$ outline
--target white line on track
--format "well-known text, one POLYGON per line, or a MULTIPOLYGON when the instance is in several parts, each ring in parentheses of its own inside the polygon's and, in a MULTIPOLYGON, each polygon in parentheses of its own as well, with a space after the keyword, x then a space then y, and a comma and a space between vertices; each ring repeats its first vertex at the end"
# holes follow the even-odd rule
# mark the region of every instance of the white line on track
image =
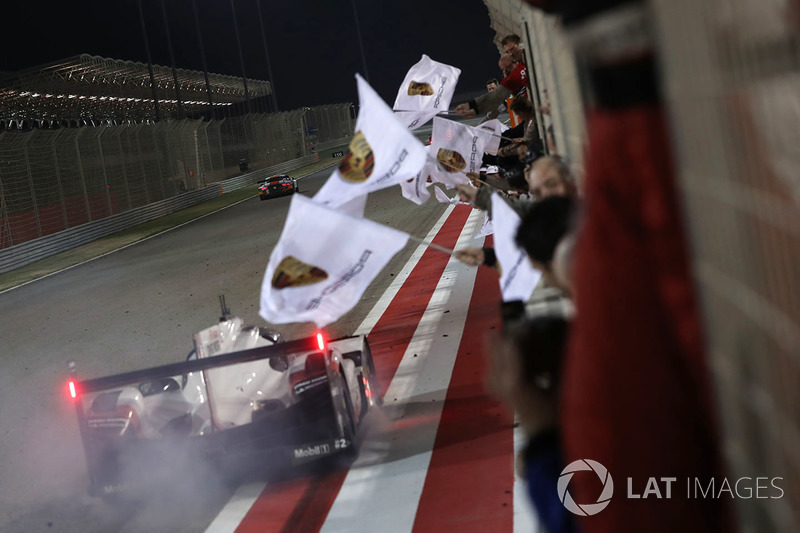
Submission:
MULTIPOLYGON (((477 270, 470 269, 451 257, 384 397, 384 413, 389 419, 384 428, 376 427, 374 432, 380 435, 367 435, 358 459, 351 468, 321 530, 325 533, 342 532, 371 532, 385 530, 389 524, 392 532, 400 533, 412 530, 425 480, 448 387, 464 328, 477 270)), ((472 242, 480 211, 472 212, 460 235, 456 249, 472 242)))
MULTIPOLYGON (((259 496, 268 485, 264 481, 240 486, 220 513, 206 530, 206 533, 231 533, 235 531, 259 496)), ((372 329, 386 310, 419 261, 428 246, 420 244, 404 266, 356 330, 354 335, 368 335, 372 329)), ((450 205, 428 233, 426 241, 431 242, 436 236, 452 212, 455 206, 450 205)))
MULTIPOLYGON (((388 307, 423 255, 427 248, 426 244, 420 244, 404 266, 388 287, 356 330, 353 335, 368 335, 388 307)), ((428 233, 425 239, 428 242, 432 242, 450 215, 455 206, 451 204, 444 212, 440 218, 428 233)))
MULTIPOLYGON (((105 253, 75 264, 19 284, 0 291, 0 296, 4 293, 52 276, 114 253, 122 250, 181 227, 239 204, 252 198, 252 196, 223 207, 162 231, 158 233, 105 253)), ((301 179, 310 176, 315 173, 330 168, 325 166, 324 168, 297 179, 301 179)))
POLYGON ((220 513, 205 531, 208 533, 228 533, 233 532, 259 497, 266 485, 266 483, 251 483, 240 486, 220 513))

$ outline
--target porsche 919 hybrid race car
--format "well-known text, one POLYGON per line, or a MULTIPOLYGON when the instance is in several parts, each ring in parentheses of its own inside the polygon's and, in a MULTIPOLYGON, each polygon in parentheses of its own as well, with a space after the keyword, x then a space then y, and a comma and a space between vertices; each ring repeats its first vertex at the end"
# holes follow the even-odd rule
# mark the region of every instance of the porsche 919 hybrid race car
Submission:
POLYGON ((262 201, 272 197, 280 196, 297 192, 300 192, 298 182, 297 180, 286 175, 277 175, 266 178, 264 182, 259 185, 259 197, 262 201))
POLYGON ((75 405, 89 473, 89 494, 108 497, 147 488, 161 477, 174 475, 179 459, 206 460, 221 468, 256 469, 262 462, 297 464, 337 455, 356 455, 356 430, 369 409, 380 402, 372 356, 365 335, 326 341, 322 334, 284 343, 277 334, 264 328, 245 327, 241 319, 224 316, 220 323, 195 334, 195 348, 184 362, 95 379, 77 380, 74 362, 68 388, 75 405))

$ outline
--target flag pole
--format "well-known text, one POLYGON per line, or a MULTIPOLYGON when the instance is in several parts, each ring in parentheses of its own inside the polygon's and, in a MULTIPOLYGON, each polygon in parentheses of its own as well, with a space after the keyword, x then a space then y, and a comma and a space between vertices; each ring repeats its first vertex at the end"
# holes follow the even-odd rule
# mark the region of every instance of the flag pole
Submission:
POLYGON ((455 251, 446 248, 424 240, 424 239, 419 238, 409 234, 409 239, 416 242, 424 245, 452 256, 455 254, 455 251))

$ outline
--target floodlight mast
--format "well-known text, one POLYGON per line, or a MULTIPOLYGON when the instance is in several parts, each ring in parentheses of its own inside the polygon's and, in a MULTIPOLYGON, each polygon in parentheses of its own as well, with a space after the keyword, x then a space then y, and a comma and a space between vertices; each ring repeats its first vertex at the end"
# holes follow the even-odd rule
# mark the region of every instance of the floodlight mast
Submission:
POLYGON ((259 20, 264 51, 266 56, 266 63, 270 88, 270 93, 272 106, 272 110, 275 114, 279 111, 276 96, 274 79, 272 72, 268 48, 267 46, 266 35, 260 3, 260 0, 255 0, 258 12, 258 16, 259 20))
POLYGON ((148 71, 150 79, 154 105, 154 109, 157 123, 161 121, 161 116, 156 84, 152 61, 148 37, 147 34, 144 14, 141 0, 137 0, 144 43, 146 52, 148 71))
POLYGON ((356 3, 356 0, 351 0, 352 4, 353 11, 357 37, 362 61, 362 65, 364 72, 364 79, 369 83, 369 78, 366 59, 364 49, 360 26, 356 3))

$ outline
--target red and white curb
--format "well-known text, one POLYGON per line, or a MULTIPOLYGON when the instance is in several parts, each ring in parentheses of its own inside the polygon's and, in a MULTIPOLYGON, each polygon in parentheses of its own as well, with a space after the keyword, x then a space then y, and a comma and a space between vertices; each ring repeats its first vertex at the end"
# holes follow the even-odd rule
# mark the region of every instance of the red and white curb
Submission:
MULTIPOLYGON (((241 486, 205 532, 210 533, 301 530, 330 532, 389 531, 393 532, 434 531, 452 527, 464 515, 466 530, 537 531, 537 524, 527 499, 524 483, 513 478, 513 451, 522 441, 508 422, 498 423, 497 406, 490 405, 472 371, 469 349, 480 352, 478 333, 483 319, 479 307, 486 304, 485 298, 476 304, 473 290, 496 289, 496 273, 467 267, 421 244, 356 330, 356 334, 369 334, 384 395, 384 409, 371 416, 358 459, 347 472, 334 473, 321 479, 300 479, 269 488, 265 482, 241 486), (460 406, 466 400, 480 409, 491 430, 462 432, 461 425, 470 422, 470 413, 460 406), (493 452, 474 459, 474 442, 493 452), (479 491, 486 484, 490 505, 481 507, 479 491), (443 503, 430 502, 447 491, 443 503), (453 392, 454 386, 471 392, 453 392), (440 516, 449 513, 460 515, 453 517, 440 516)), ((480 211, 450 205, 428 234, 425 241, 456 249, 471 245, 483 219, 480 211)))

